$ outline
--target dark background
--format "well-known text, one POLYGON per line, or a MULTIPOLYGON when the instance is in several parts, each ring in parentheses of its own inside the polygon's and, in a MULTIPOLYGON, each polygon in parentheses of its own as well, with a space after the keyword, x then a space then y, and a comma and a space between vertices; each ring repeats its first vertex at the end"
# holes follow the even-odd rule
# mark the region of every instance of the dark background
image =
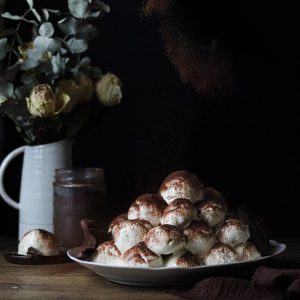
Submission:
MULTIPOLYGON (((163 51, 164 47, 156 24, 141 18, 140 13, 141 1, 130 1, 110 0, 111 13, 99 23, 100 36, 96 43, 92 43, 89 53, 93 61, 105 71, 112 71, 124 81, 124 97, 121 105, 104 111, 94 127, 80 134, 75 142, 73 155, 74 165, 84 167, 104 167, 108 185, 108 201, 116 207, 115 214, 124 211, 139 194, 156 191, 164 177, 174 170, 187 169, 199 175, 207 186, 213 186, 221 191, 233 205, 247 204, 251 210, 265 218, 272 229, 273 235, 298 235, 299 217, 298 203, 300 199, 299 142, 300 123, 298 105, 300 98, 299 88, 300 46, 299 6, 296 1, 287 0, 275 1, 263 0, 240 4, 236 12, 238 22, 235 26, 236 34, 232 44, 235 54, 233 58, 237 70, 232 94, 209 97, 200 96, 190 87, 183 84, 163 51)), ((18 213, 0 201, 0 236, 17 236, 18 213)), ((23 143, 10 122, 5 119, 2 123, 0 144, 2 157, 23 143)), ((16 198, 20 179, 20 161, 16 161, 8 171, 6 186, 10 194, 16 198)), ((8 10, 16 12, 22 10, 22 0, 8 0, 8 10)), ((50 6, 61 5, 58 1, 48 1, 50 6)), ((213 18, 210 22, 219 22, 213 18)))

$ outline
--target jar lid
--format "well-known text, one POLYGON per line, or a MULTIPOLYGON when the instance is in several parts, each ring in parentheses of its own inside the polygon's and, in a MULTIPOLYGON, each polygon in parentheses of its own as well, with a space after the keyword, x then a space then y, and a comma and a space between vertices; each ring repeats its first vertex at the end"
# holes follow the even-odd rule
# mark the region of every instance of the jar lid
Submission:
POLYGON ((71 168, 73 169, 67 168, 61 168, 55 170, 55 181, 63 183, 97 183, 97 184, 105 182, 104 169, 100 168, 71 168))

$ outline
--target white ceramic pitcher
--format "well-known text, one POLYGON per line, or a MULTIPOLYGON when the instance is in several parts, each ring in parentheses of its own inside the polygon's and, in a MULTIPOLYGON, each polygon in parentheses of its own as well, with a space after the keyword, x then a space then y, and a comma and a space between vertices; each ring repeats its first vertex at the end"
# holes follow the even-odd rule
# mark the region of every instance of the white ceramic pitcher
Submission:
POLYGON ((5 202, 14 208, 19 210, 19 241, 24 234, 30 230, 38 228, 53 232, 53 191, 54 171, 58 168, 68 168, 72 167, 72 141, 68 140, 63 140, 58 142, 34 146, 23 146, 16 149, 6 156, 0 167, 0 194, 5 202), (23 162, 21 184, 19 203, 10 198, 6 192, 3 184, 5 171, 8 165, 12 159, 22 153, 24 153, 23 162))

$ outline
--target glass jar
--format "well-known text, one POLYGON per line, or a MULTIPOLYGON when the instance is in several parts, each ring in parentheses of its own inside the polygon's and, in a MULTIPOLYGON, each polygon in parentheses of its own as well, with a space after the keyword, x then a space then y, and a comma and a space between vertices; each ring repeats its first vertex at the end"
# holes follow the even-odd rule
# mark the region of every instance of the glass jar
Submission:
POLYGON ((58 241, 59 245, 68 249, 79 246, 83 243, 84 237, 80 227, 80 223, 81 219, 92 219, 96 221, 96 226, 101 227, 101 218, 105 215, 106 203, 105 199, 106 195, 106 186, 104 174, 104 170, 99 168, 80 168, 76 169, 55 169, 55 180, 53 184, 54 194, 54 218, 53 222, 54 226, 54 234, 58 241))

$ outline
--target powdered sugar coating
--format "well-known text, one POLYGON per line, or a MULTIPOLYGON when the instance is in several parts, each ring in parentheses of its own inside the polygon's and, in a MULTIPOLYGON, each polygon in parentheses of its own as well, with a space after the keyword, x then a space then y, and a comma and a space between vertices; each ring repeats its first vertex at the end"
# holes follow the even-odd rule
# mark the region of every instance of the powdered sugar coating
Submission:
POLYGON ((208 227, 205 223, 197 221, 193 221, 191 225, 183 231, 184 234, 186 238, 186 249, 192 253, 197 256, 197 257, 200 262, 203 258, 213 246, 217 241, 212 229, 208 227))
POLYGON ((162 257, 157 255, 153 252, 147 248, 144 242, 139 242, 139 243, 130 248, 126 251, 123 254, 120 259, 120 263, 125 265, 139 267, 161 267, 163 266, 163 262, 162 257))
POLYGON ((219 242, 234 248, 236 246, 239 244, 244 243, 249 239, 250 235, 250 233, 248 225, 241 221, 236 219, 229 219, 227 220, 226 220, 224 225, 218 230, 217 234, 217 238, 219 242))
POLYGON ((147 233, 152 227, 150 223, 148 221, 140 220, 128 220, 124 222, 122 222, 117 226, 114 229, 112 233, 115 243, 119 250, 123 253, 128 249, 130 248, 139 242, 143 241, 143 240, 147 233))
POLYGON ((152 194, 144 194, 137 198, 132 204, 129 209, 128 214, 128 219, 132 220, 137 219, 145 220, 150 222, 153 227, 159 225, 163 212, 167 206, 166 202, 164 200, 160 195, 152 194))
POLYGON ((40 255, 47 256, 59 255, 59 246, 57 240, 53 234, 45 230, 41 229, 33 229, 25 234, 22 238, 18 246, 18 254, 25 255, 27 254, 29 248, 33 248, 37 250, 38 251, 40 255))
POLYGON ((261 257, 261 255, 255 246, 255 245, 252 244, 248 242, 247 243, 243 243, 235 247, 235 250, 237 254, 237 259, 240 261, 247 261, 257 259, 261 257))
POLYGON ((164 211, 161 220, 161 224, 167 224, 176 226, 180 228, 185 228, 189 226, 191 222, 197 218, 197 210, 193 203, 186 199, 184 199, 178 198, 180 199, 176 199, 170 203, 164 211))
POLYGON ((159 225, 150 230, 147 234, 144 239, 146 246, 152 251, 158 255, 165 255, 173 253, 180 250, 185 249, 185 239, 183 234, 180 229, 172 225, 159 225))
POLYGON ((101 243, 94 252, 89 259, 91 261, 103 264, 114 265, 118 264, 119 257, 121 256, 121 253, 115 244, 114 241, 107 241, 102 243, 101 243))
POLYGON ((108 230, 108 233, 111 233, 113 235, 114 230, 121 226, 122 224, 123 223, 127 221, 128 219, 127 213, 122 213, 124 214, 121 214, 114 218, 111 223, 108 230))
POLYGON ((164 260, 165 267, 180 267, 184 268, 191 267, 195 267, 199 265, 196 257, 191 253, 184 250, 182 250, 165 257, 165 262, 164 260))
POLYGON ((161 185, 159 191, 160 194, 169 205, 173 201, 178 198, 182 198, 190 200, 193 203, 203 200, 204 194, 204 189, 203 184, 200 180, 195 174, 182 170, 181 171, 177 171, 170 174, 166 178, 161 185))
POLYGON ((236 254, 232 248, 226 245, 225 245, 218 243, 212 248, 204 258, 204 263, 207 265, 216 265, 221 264, 232 263, 236 262, 236 254))
POLYGON ((226 216, 228 212, 228 206, 226 202, 220 193, 215 189, 211 187, 209 187, 204 189, 204 201, 196 203, 199 218, 201 219, 211 227, 215 227, 223 224, 225 220, 226 216))

